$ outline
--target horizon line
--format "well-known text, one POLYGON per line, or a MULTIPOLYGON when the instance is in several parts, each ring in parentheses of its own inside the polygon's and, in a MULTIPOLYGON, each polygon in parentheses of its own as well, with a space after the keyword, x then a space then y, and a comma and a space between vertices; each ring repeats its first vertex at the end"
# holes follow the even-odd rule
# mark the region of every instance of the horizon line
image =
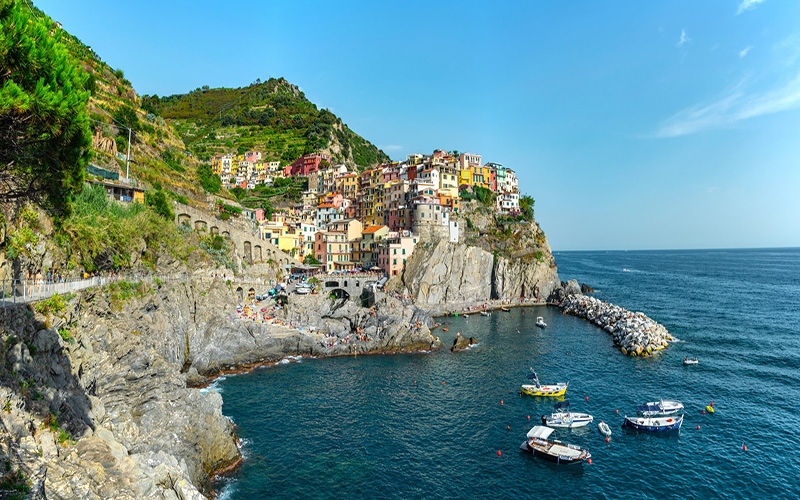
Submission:
POLYGON ((717 251, 724 250, 728 251, 735 250, 791 250, 795 249, 800 250, 800 246, 781 246, 777 247, 730 247, 708 248, 676 248, 644 249, 594 249, 572 250, 551 250, 552 255, 558 252, 634 252, 643 251, 647 252, 666 251, 717 251))

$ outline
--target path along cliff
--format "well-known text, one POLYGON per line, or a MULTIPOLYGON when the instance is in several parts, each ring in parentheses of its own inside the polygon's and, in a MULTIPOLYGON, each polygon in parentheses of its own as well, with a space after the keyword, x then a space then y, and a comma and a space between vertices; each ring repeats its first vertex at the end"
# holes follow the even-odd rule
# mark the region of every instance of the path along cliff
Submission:
POLYGON ((267 324, 235 319, 237 300, 228 283, 220 280, 162 284, 148 289, 146 285, 87 290, 72 298, 66 306, 34 309, 23 307, 5 310, 2 350, 7 362, 0 375, 0 456, 13 466, 21 485, 28 485, 34 498, 134 498, 199 499, 212 495, 211 476, 236 464, 240 459, 234 426, 223 414, 220 395, 190 387, 221 371, 277 361, 288 355, 328 356, 365 352, 388 352, 437 349, 442 344, 429 333, 433 322, 426 312, 391 298, 382 298, 372 309, 361 308, 351 301, 334 300, 317 295, 294 299, 276 314, 281 323, 267 324))

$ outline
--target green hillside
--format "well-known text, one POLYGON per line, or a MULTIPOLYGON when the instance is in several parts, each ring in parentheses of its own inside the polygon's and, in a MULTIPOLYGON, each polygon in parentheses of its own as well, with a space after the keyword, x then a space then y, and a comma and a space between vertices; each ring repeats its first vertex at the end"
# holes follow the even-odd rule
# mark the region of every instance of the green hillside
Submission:
POLYGON ((301 155, 315 151, 325 151, 337 161, 365 167, 388 161, 389 156, 348 128, 342 120, 326 109, 320 110, 294 85, 281 78, 256 83, 242 88, 198 88, 188 93, 164 97, 142 96, 142 106, 148 111, 166 119, 174 126, 189 149, 201 160, 207 160, 217 154, 255 150, 264 153, 267 158, 289 163, 301 155))

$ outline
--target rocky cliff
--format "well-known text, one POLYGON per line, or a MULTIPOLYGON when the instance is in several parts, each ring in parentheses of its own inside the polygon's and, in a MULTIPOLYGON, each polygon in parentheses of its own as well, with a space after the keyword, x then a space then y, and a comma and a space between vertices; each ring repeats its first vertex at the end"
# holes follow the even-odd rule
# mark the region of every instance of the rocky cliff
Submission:
POLYGON ((412 294, 417 300, 417 304, 435 314, 441 314, 477 304, 489 299, 511 300, 521 298, 550 300, 561 288, 551 251, 544 234, 536 224, 516 224, 512 227, 498 228, 489 220, 483 226, 462 234, 459 243, 452 243, 433 234, 420 242, 407 262, 402 276, 392 279, 387 285, 393 290, 412 294))
POLYGON ((187 387, 206 380, 201 376, 248 365, 276 361, 288 355, 303 354, 321 356, 348 354, 355 352, 424 350, 442 347, 430 334, 431 317, 416 307, 385 296, 370 309, 358 307, 353 301, 327 299, 320 295, 294 298, 278 313, 282 321, 317 325, 314 332, 277 325, 235 320, 237 302, 229 286, 220 279, 212 281, 165 283, 149 289, 145 286, 121 286, 87 291, 72 299, 65 309, 48 307, 8 309, 2 322, 5 366, 0 375, 0 443, 0 457, 9 463, 9 474, 32 489, 36 498, 204 498, 211 494, 211 475, 236 464, 240 458, 233 426, 221 413, 222 401, 218 394, 187 387))

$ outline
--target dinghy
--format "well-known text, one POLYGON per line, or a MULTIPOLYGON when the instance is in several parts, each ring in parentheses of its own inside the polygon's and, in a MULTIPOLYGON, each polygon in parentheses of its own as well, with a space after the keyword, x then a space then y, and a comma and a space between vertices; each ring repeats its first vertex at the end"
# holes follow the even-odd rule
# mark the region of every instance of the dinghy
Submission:
POLYGON ((598 429, 600 433, 607 437, 609 437, 612 433, 612 432, 609 426, 603 421, 601 421, 598 425, 598 429))
POLYGON ((535 325, 538 327, 542 328, 546 328, 548 326, 547 325, 544 320, 543 317, 539 316, 540 317, 537 317, 535 325))

